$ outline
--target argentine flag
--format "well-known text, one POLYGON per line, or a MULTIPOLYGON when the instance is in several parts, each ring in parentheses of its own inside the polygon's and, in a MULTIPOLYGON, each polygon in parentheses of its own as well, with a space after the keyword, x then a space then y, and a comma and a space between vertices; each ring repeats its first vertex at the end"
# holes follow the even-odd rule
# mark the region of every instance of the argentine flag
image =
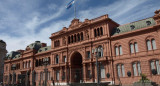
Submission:
POLYGON ((68 9, 72 7, 72 5, 76 2, 73 0, 67 4, 66 9, 68 9))

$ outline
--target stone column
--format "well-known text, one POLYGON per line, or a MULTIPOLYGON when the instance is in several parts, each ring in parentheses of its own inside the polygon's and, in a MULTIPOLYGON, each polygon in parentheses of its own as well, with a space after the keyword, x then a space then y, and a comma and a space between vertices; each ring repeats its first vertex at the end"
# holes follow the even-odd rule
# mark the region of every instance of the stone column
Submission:
POLYGON ((68 76, 67 73, 68 75, 67 70, 67 66, 65 66, 65 82, 68 83, 67 76, 68 76))
POLYGON ((93 70, 92 66, 93 68, 92 63, 90 63, 90 67, 91 75, 91 81, 93 82, 94 81, 93 74, 93 70))
POLYGON ((62 82, 62 78, 63 74, 62 67, 60 67, 60 74, 59 83, 62 82))
POLYGON ((85 83, 86 81, 86 66, 84 62, 83 67, 83 79, 85 83))
POLYGON ((94 82, 97 82, 97 66, 95 64, 97 63, 94 63, 95 67, 94 72, 95 70, 95 79, 96 81, 94 82))
POLYGON ((69 74, 70 78, 70 84, 72 81, 72 73, 71 66, 69 67, 70 71, 70 76, 69 74))

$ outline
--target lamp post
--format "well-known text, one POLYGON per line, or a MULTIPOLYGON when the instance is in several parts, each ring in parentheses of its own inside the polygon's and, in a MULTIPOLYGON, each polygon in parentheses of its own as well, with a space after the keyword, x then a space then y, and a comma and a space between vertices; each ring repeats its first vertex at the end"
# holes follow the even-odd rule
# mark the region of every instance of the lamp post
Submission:
POLYGON ((15 82, 15 77, 14 70, 16 69, 16 65, 14 63, 11 68, 12 68, 13 72, 13 79, 12 86, 14 86, 15 82))
POLYGON ((96 49, 92 49, 92 54, 96 57, 96 61, 97 73, 97 85, 101 84, 100 83, 99 76, 99 61, 98 63, 99 53, 97 53, 102 51, 98 48, 94 48, 96 49))
POLYGON ((47 68, 46 68, 49 62, 49 58, 44 58, 43 61, 43 63, 45 67, 44 71, 45 73, 45 79, 44 86, 47 86, 47 68))

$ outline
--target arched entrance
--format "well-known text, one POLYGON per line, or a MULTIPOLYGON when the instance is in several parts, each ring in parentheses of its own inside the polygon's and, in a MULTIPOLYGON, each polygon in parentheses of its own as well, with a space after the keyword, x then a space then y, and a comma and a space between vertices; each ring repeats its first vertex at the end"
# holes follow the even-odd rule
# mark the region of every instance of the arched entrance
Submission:
POLYGON ((82 55, 78 52, 77 52, 73 53, 73 54, 71 58, 71 75, 72 73, 71 77, 72 83, 80 83, 81 80, 82 82, 83 76, 82 72, 83 73, 82 59, 82 55))

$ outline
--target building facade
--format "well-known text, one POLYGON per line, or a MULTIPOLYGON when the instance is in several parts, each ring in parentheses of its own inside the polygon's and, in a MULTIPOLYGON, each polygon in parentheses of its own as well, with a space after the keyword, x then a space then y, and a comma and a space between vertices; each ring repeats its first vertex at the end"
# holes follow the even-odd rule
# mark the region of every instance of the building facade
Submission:
POLYGON ((48 46, 44 43, 37 41, 27 46, 25 50, 20 50, 10 53, 6 58, 4 68, 4 79, 5 83, 21 82, 25 81, 32 85, 36 83, 36 86, 44 84, 44 81, 47 80, 47 84, 50 84, 54 79, 55 84, 65 85, 69 83, 96 83, 99 76, 100 82, 110 82, 113 84, 118 84, 122 83, 122 85, 131 84, 140 80, 141 79, 140 75, 145 74, 150 80, 160 84, 159 77, 160 71, 159 61, 160 59, 160 10, 156 10, 154 16, 149 18, 127 24, 123 25, 120 25, 108 17, 108 15, 104 15, 97 18, 91 20, 87 19, 83 22, 79 21, 79 19, 73 19, 69 27, 67 28, 65 27, 61 30, 55 33, 51 34, 51 46, 48 46), (44 67, 43 61, 47 58, 49 63, 44 67), (98 60, 98 69, 96 63, 96 57, 98 60), (48 68, 47 72, 44 72, 44 68, 48 68), (98 49, 98 50, 95 55, 94 49, 98 49), (17 67, 13 70, 13 66, 17 67), (153 70, 155 74, 152 73, 153 70))
POLYGON ((7 52, 6 49, 6 43, 2 40, 0 40, 0 82, 3 82, 3 75, 4 69, 3 71, 4 67, 4 57, 5 57, 7 52))

